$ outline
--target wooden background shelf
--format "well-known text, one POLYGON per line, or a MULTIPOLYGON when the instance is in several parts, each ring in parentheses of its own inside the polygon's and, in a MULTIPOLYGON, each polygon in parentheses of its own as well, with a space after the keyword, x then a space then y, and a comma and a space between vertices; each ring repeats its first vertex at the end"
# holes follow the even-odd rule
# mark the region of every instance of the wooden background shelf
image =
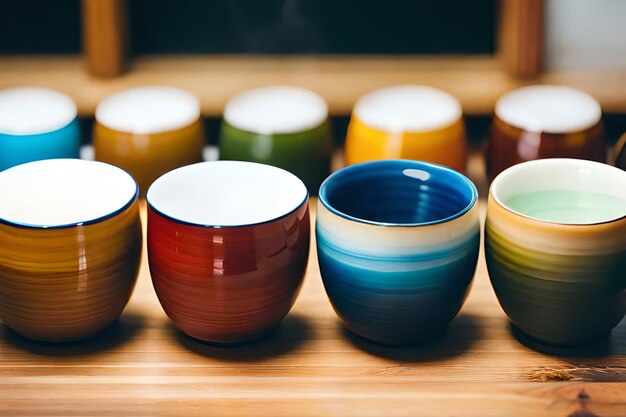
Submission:
POLYGON ((374 88, 396 84, 416 83, 430 85, 448 91, 460 100, 467 115, 489 115, 493 110, 497 97, 508 91, 526 84, 549 83, 567 85, 584 90, 600 101, 605 112, 626 113, 626 71, 566 71, 544 72, 537 79, 525 80, 508 75, 501 70, 497 57, 464 57, 424 58, 369 56, 365 57, 345 56, 331 57, 205 56, 159 56, 138 58, 131 63, 129 71, 119 77, 102 79, 91 76, 85 71, 85 61, 81 56, 55 57, 25 57, 3 58, 0 62, 0 89, 20 85, 35 85, 49 87, 68 94, 76 100, 81 116, 92 116, 98 102, 112 92, 139 85, 169 85, 188 89, 199 96, 204 116, 221 116, 226 101, 244 89, 267 85, 280 84, 298 85, 318 92, 328 101, 332 115, 348 115, 358 97, 374 88))

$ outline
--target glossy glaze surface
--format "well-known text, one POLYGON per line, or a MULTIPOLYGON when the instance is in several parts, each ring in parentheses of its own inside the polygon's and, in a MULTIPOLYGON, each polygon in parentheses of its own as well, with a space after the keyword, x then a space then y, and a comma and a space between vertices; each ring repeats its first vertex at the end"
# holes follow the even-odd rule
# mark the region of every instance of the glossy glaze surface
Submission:
POLYGON ((307 194, 304 184, 290 173, 274 167, 246 162, 220 161, 201 163, 175 170, 156 181, 148 192, 148 249, 150 270, 155 290, 165 311, 181 331, 195 338, 221 344, 239 343, 260 337, 275 328, 290 310, 298 294, 307 264, 310 242, 310 223, 307 194), (263 200, 253 197, 263 187, 270 187, 262 192, 263 200), (191 203, 202 210, 184 209, 191 203), (210 184, 217 179, 221 184, 210 184), (258 213, 265 213, 262 219, 258 213))
POLYGON ((153 181, 165 173, 179 167, 202 161, 202 150, 205 143, 204 129, 200 115, 200 107, 196 98, 186 91, 167 87, 141 87, 123 91, 105 98, 99 105, 96 112, 93 141, 96 160, 102 161, 121 167, 133 175, 140 187, 140 193, 143 197, 153 181))
POLYGON ((332 142, 329 122, 325 121, 321 125, 309 130, 293 133, 261 134, 237 129, 226 122, 222 123, 220 138, 220 160, 236 160, 262 163, 272 165, 290 171, 302 180, 311 194, 317 194, 320 185, 330 172, 330 161, 332 142))
POLYGON ((462 172, 466 170, 466 139, 461 107, 457 100, 445 92, 424 86, 398 86, 375 91, 361 98, 355 107, 349 124, 345 150, 345 158, 348 165, 367 161, 389 159, 413 159, 441 164, 462 172))
POLYGON ((148 247, 151 273, 154 286, 163 308, 180 330, 193 337, 207 341, 219 343, 235 343, 254 339, 272 330, 288 313, 298 295, 308 258, 310 231, 308 205, 304 204, 295 213, 276 221, 255 226, 226 228, 215 228, 186 225, 166 218, 149 207, 148 216, 148 247))
POLYGON ((476 268, 480 236, 476 188, 467 178, 444 167, 415 161, 380 161, 351 166, 334 174, 321 186, 316 223, 317 249, 322 278, 331 303, 347 328, 358 335, 386 344, 404 344, 422 341, 445 328, 458 312, 466 297, 476 268))
MULTIPOLYGON (((3 218, 0 222, 0 317, 5 324, 26 337, 42 341, 63 342, 86 338, 98 332, 114 321, 124 309, 134 286, 140 262, 142 243, 142 233, 137 200, 137 188, 133 181, 131 198, 112 212, 100 218, 71 224, 41 226, 17 224, 3 218)), ((51 210, 67 205, 67 201, 49 201, 46 209, 51 210)), ((92 165, 96 162, 66 160, 92 165)))
POLYGON ((601 122, 587 130, 565 134, 540 132, 530 132, 508 125, 496 116, 493 121, 487 156, 487 164, 488 176, 491 181, 501 172, 507 168, 516 164, 537 159, 550 158, 571 158, 586 159, 601 162, 605 162, 605 146, 603 140, 603 127, 601 122))
POLYGON ((27 162, 55 158, 77 158, 79 154, 80 141, 80 131, 77 120, 77 112, 76 105, 70 97, 56 91, 45 88, 35 87, 18 87, 4 90, 0 90, 0 171, 27 162))
POLYGON ((515 326, 532 338, 544 343, 558 345, 581 345, 594 342, 607 336, 626 314, 626 173, 605 165, 587 161, 560 159, 551 159, 520 164, 502 173, 493 183, 489 195, 485 235, 485 254, 490 277, 500 304, 515 326), (530 191, 569 190, 603 193, 622 200, 622 216, 607 211, 607 218, 595 223, 576 224, 541 220, 530 213, 514 211, 504 203, 511 197, 530 191))
POLYGON ((311 194, 317 194, 320 185, 330 172, 330 160, 332 148, 332 140, 327 105, 319 95, 301 88, 282 86, 272 86, 246 91, 230 100, 226 107, 220 135, 220 159, 256 162, 275 166, 287 170, 300 178, 306 185, 311 194))
POLYGON ((106 162, 120 167, 131 173, 139 185, 141 195, 144 196, 152 182, 157 178, 167 172, 179 167, 202 161, 202 149, 205 143, 203 127, 201 120, 197 120, 192 124, 184 128, 172 131, 150 134, 134 134, 112 130, 98 123, 95 124, 94 133, 94 142, 95 158, 100 161, 106 162))
POLYGON ((26 135, 16 135, 0 133, 0 170, 4 170, 13 166, 33 161, 56 158, 78 158, 81 140, 78 122, 75 118, 71 123, 57 130, 45 133, 26 135))

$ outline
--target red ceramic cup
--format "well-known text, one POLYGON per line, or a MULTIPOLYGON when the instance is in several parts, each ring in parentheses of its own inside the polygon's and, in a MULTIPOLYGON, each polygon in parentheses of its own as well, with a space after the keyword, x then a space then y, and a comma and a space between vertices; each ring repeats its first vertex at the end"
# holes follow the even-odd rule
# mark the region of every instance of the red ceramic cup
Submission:
POLYGON ((300 289, 308 259, 310 240, 310 225, 307 190, 302 181, 289 172, 272 166, 240 161, 217 161, 191 165, 174 170, 156 180, 147 192, 148 210, 148 249, 150 269, 154 286, 163 308, 179 329, 190 336, 206 341, 223 344, 239 343, 260 337, 275 328, 290 310, 300 289))

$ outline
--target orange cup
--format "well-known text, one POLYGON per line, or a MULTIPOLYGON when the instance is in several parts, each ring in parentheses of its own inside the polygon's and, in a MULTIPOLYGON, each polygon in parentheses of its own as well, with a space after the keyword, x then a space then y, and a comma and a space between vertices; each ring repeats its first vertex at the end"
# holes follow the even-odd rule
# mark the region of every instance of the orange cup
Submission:
POLYGON ((156 178, 178 167, 202 161, 202 151, 205 141, 199 102, 195 96, 183 90, 169 87, 139 87, 116 93, 104 99, 97 107, 93 141, 94 145, 95 159, 118 166, 129 172, 139 184, 140 194, 144 196, 148 188, 156 178))
POLYGON ((359 99, 354 108, 348 130, 345 148, 345 160, 347 165, 373 160, 392 159, 406 159, 419 160, 441 164, 459 171, 466 171, 466 138, 461 106, 457 99, 445 92, 431 87, 421 86, 405 85, 385 88, 371 92, 359 99))

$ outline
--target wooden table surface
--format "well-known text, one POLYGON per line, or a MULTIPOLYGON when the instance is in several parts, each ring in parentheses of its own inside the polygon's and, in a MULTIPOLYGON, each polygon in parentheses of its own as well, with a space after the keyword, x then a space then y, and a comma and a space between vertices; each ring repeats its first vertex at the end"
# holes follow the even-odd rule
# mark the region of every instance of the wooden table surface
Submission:
POLYGON ((304 285, 294 308, 274 334, 254 343, 237 347, 216 347, 200 343, 180 333, 162 311, 152 287, 145 253, 135 293, 120 319, 100 335, 85 342, 68 345, 46 345, 24 340, 0 323, 0 416, 296 416, 564 416, 626 416, 626 321, 616 328, 610 340, 592 347, 566 350, 531 347, 523 337, 513 334, 490 286, 482 254, 469 298, 445 336, 421 346, 402 348, 391 348, 374 345, 350 335, 342 328, 325 295, 314 249, 312 250, 304 285))

